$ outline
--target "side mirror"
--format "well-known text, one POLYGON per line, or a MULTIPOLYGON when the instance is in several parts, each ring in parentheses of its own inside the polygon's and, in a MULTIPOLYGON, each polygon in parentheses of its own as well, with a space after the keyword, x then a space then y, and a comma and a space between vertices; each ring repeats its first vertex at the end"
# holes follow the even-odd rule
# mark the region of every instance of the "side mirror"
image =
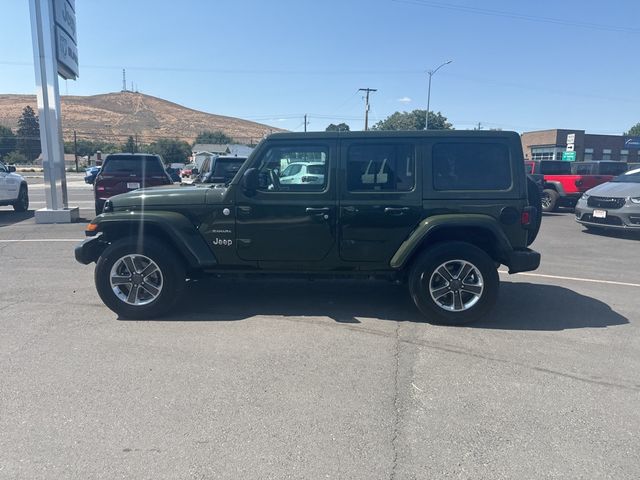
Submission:
POLYGON ((191 172, 193 176, 194 175, 198 175, 199 173, 199 172, 198 168, 193 168, 191 172))
POLYGON ((252 193, 256 191, 259 187, 259 174, 258 169, 254 168, 248 168, 245 172, 242 178, 241 184, 244 190, 248 193, 252 193))
POLYGON ((16 172, 16 167, 13 165, 9 165, 7 166, 8 170, 9 173, 16 172))

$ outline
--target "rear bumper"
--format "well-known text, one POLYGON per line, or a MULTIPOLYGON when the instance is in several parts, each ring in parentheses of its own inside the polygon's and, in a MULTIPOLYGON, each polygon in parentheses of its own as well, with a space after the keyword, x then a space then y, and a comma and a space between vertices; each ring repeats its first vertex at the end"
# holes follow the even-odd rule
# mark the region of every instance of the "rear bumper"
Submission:
POLYGON ((75 258, 79 263, 87 265, 88 264, 96 261, 108 244, 102 240, 102 236, 99 235, 94 237, 88 238, 76 246, 74 252, 75 258))
POLYGON ((512 250, 509 255, 506 265, 509 269, 510 274, 535 270, 539 267, 541 259, 540 253, 527 248, 525 249, 512 250))

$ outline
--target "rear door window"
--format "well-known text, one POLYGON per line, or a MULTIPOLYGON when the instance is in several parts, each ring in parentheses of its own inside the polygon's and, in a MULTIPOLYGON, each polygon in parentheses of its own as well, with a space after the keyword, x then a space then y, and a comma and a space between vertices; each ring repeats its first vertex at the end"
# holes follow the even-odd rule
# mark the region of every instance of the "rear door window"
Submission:
POLYGON ((402 143, 400 144, 373 144, 353 145, 348 149, 347 164, 347 187, 350 192, 386 191, 396 192, 401 191, 410 191, 414 189, 415 183, 415 145, 402 143))

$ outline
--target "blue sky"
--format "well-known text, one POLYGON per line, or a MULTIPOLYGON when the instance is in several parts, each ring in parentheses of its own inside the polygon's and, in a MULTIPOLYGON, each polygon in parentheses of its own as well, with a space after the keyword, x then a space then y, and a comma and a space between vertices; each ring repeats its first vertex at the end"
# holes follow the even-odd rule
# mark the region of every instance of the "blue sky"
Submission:
MULTIPOLYGON (((203 111, 253 120, 301 132, 304 113, 309 115, 309 130, 324 130, 329 123, 347 122, 354 130, 363 128, 364 102, 358 88, 369 87, 378 89, 371 97, 370 123, 380 120, 397 110, 426 109, 427 71, 450 59, 454 61, 433 75, 430 109, 441 112, 459 129, 472 128, 480 122, 483 127, 522 131, 553 128, 585 129, 590 133, 620 134, 640 121, 640 63, 636 60, 640 36, 640 2, 629 0, 599 2, 540 0, 533 2, 448 0, 277 0, 269 2, 254 0, 176 1, 152 0, 76 0, 80 65, 80 79, 60 83, 61 94, 87 95, 121 90, 121 69, 126 67, 128 83, 133 81, 139 91, 203 111)), ((33 93, 35 87, 28 5, 27 0, 5 0, 0 11, 0 33, 4 47, 0 56, 0 93, 33 93)))

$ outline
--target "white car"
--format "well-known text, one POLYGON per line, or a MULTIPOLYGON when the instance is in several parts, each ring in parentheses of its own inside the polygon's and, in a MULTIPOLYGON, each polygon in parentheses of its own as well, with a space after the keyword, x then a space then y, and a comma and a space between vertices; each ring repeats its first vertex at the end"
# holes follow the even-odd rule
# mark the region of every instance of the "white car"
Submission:
POLYGON ((324 183, 325 163, 295 162, 288 165, 280 174, 279 183, 285 185, 290 185, 315 184, 319 185, 324 183))
POLYGON ((20 175, 15 172, 15 167, 6 165, 0 161, 0 206, 5 206, 9 205, 13 206, 14 210, 19 212, 23 212, 27 210, 29 205, 28 188, 26 180, 20 175))

